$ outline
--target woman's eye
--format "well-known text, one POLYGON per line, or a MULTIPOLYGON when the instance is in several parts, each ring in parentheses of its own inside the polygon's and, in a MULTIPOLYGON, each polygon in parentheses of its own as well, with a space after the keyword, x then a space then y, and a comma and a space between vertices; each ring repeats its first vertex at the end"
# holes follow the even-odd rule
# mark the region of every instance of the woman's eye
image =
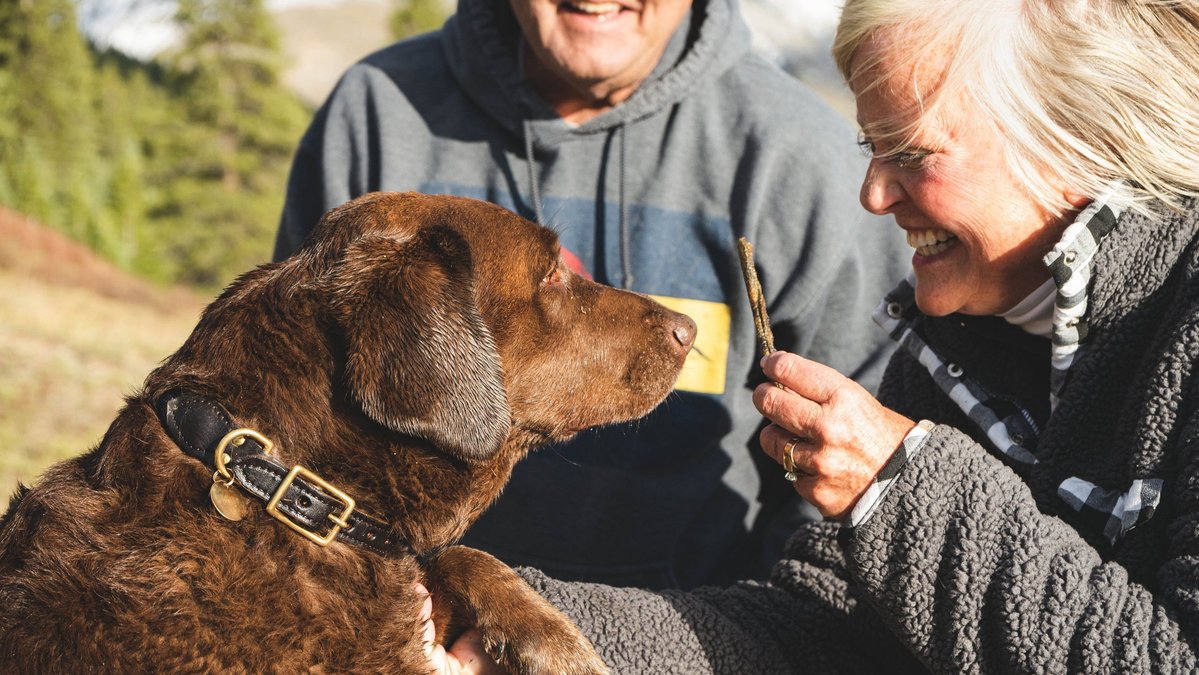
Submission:
POLYGON ((923 167, 927 159, 932 154, 928 151, 919 150, 921 151, 907 151, 898 153, 891 159, 897 166, 903 169, 919 169, 923 167))
POLYGON ((864 157, 890 162, 900 168, 908 170, 921 169, 932 152, 928 150, 919 149, 879 153, 874 143, 865 137, 864 133, 859 132, 857 144, 864 157))
POLYGON ((871 158, 874 156, 875 152, 874 146, 872 142, 865 138, 863 134, 859 133, 857 141, 857 145, 864 157, 871 158))

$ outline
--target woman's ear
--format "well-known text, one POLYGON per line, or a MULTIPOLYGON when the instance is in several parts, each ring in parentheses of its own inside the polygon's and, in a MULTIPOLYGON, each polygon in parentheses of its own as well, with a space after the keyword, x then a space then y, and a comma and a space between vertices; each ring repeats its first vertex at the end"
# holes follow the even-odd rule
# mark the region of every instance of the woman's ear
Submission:
POLYGON ((1091 198, 1070 189, 1063 189, 1063 196, 1065 201, 1074 207, 1080 209, 1088 205, 1092 200, 1091 198))

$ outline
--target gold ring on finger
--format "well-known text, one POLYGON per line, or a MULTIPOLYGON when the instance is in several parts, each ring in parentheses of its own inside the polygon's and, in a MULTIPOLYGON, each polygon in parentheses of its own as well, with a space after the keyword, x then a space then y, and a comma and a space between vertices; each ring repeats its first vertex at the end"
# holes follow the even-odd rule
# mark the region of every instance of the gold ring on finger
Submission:
POLYGON ((791 438, 784 446, 781 459, 782 466, 785 472, 784 476, 786 480, 792 482, 796 481, 801 473, 797 468, 793 453, 797 445, 804 440, 797 436, 791 438))

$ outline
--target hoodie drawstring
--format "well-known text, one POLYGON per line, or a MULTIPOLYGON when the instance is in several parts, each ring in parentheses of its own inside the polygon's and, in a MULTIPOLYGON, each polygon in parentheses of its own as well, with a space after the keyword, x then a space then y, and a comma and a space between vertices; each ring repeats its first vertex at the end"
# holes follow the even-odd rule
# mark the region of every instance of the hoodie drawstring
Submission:
POLYGON ((521 121, 524 139, 525 162, 535 220, 537 224, 545 226, 540 195, 539 185, 536 176, 532 134, 528 118, 521 121))
POLYGON ((633 276, 631 270, 630 244, 631 236, 628 224, 628 212, 626 198, 626 135, 625 126, 622 122, 617 128, 619 139, 618 183, 619 187, 619 223, 622 275, 622 289, 631 290, 633 283, 633 276))
MULTIPOLYGON (((620 124, 614 131, 618 137, 618 168, 619 230, 622 283, 621 288, 628 290, 632 288, 634 278, 631 269, 631 236, 626 195, 626 130, 624 124, 620 124)), ((539 225, 547 225, 544 219, 539 185, 536 173, 532 129, 528 119, 523 119, 522 125, 526 171, 535 221, 539 225)))

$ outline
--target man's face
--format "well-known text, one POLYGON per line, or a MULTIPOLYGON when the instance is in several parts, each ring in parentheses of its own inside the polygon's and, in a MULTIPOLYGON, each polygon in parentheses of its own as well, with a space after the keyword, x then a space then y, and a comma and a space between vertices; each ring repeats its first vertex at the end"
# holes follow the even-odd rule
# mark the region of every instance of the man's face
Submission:
POLYGON ((575 90, 569 93, 561 92, 556 96, 582 95, 595 100, 626 98, 653 70, 673 32, 678 27, 691 5, 691 0, 625 0, 593 2, 584 0, 509 0, 527 41, 547 78, 541 77, 543 84, 547 79, 575 90))

